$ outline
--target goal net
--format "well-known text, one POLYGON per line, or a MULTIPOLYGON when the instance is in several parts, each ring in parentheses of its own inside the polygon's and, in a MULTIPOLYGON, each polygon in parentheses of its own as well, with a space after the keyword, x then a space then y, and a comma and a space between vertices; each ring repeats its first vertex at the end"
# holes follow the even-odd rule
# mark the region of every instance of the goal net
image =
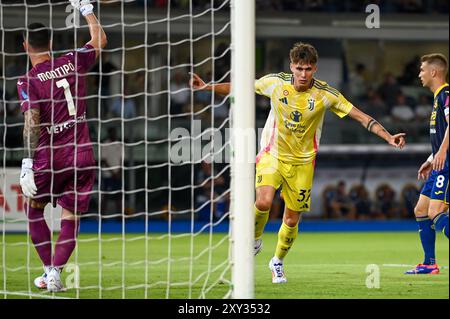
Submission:
MULTIPOLYGON (((0 294, 5 298, 210 298, 253 297, 252 215, 253 189, 253 164, 249 160, 255 153, 253 140, 246 144, 235 138, 234 128, 253 130, 252 111, 244 115, 246 109, 253 109, 253 60, 253 45, 251 10, 255 8, 251 0, 244 4, 226 0, 113 0, 93 1, 96 14, 108 37, 108 44, 87 74, 86 115, 96 160, 96 180, 90 195, 89 210, 81 216, 80 232, 75 250, 62 272, 62 280, 66 290, 62 293, 50 293, 35 287, 33 280, 43 273, 42 263, 29 236, 29 226, 25 211, 26 198, 22 196, 19 182, 20 166, 24 150, 22 134, 24 123, 16 87, 17 80, 33 67, 22 47, 22 33, 32 21, 43 23, 51 29, 52 57, 57 57, 81 47, 91 39, 86 22, 68 1, 56 0, 38 1, 2 0, 0 4, 0 158, 2 165, 0 172, 0 294), (194 72, 208 83, 230 82, 241 90, 224 96, 207 91, 193 91, 188 84, 194 72), (246 26, 238 23, 250 23, 250 33, 244 38, 233 31, 246 26), (232 118, 231 106, 241 109, 239 117, 232 118), (239 156, 244 151, 250 156, 239 156)), ((52 244, 57 240, 61 222, 61 207, 48 204, 45 210, 46 221, 53 233, 52 244)))

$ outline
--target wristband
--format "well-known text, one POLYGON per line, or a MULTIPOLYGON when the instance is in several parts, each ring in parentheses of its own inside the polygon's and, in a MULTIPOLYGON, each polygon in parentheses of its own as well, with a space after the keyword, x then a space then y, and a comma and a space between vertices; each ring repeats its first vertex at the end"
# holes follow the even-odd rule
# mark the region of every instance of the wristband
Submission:
POLYGON ((22 159, 22 168, 25 168, 32 169, 33 165, 33 159, 29 158, 26 158, 22 159))

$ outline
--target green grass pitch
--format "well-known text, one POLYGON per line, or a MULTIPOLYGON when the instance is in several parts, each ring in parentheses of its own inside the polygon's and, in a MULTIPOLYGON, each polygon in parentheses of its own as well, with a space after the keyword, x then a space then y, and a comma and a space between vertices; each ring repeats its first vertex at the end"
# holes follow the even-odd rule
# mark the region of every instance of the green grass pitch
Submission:
MULTIPOLYGON (((276 286, 271 283, 271 274, 267 266, 276 245, 277 233, 268 233, 263 236, 264 249, 255 259, 255 298, 318 299, 340 298, 349 299, 434 298, 449 299, 448 241, 442 234, 438 234, 436 250, 439 264, 445 267, 439 275, 414 276, 402 274, 411 265, 421 262, 422 254, 417 233, 394 232, 384 233, 301 233, 285 260, 285 267, 288 283, 276 286), (370 264, 379 268, 379 288, 366 286, 367 277, 377 275, 366 268, 370 264)), ((223 298, 229 290, 230 269, 227 262, 228 248, 227 234, 219 233, 212 236, 205 234, 194 237, 187 235, 178 235, 169 239, 164 234, 150 234, 146 244, 145 238, 139 234, 127 235, 124 242, 121 234, 102 235, 100 246, 97 234, 81 234, 77 257, 73 256, 68 263, 79 264, 79 281, 81 289, 70 289, 55 296, 69 298, 177 298, 223 298)), ((53 297, 46 292, 37 290, 32 284, 33 279, 42 272, 35 250, 27 245, 27 236, 19 234, 7 234, 0 242, 0 289, 2 298, 29 298, 23 294, 32 293, 33 298, 53 297), (5 290, 16 294, 4 295, 5 290)), ((63 281, 67 283, 73 274, 69 266, 63 273, 63 281)))

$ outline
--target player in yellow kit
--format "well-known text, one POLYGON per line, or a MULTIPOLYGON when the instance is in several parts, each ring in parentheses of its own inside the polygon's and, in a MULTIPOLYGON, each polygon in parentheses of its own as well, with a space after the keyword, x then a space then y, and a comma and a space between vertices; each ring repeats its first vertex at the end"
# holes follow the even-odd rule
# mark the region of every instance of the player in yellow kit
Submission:
MULTIPOLYGON (((271 110, 264 128, 261 140, 261 150, 257 157, 256 166, 255 237, 254 254, 258 254, 262 247, 262 236, 276 190, 281 187, 285 205, 283 221, 278 234, 278 241, 274 257, 269 262, 273 283, 283 283, 287 281, 283 267, 283 260, 292 246, 298 234, 298 225, 301 219, 301 213, 310 211, 311 193, 314 169, 325 111, 330 110, 341 118, 347 115, 359 122, 371 132, 377 135, 396 148, 402 148, 405 144, 404 133, 392 135, 373 118, 354 107, 340 92, 314 77, 317 70, 318 55, 316 49, 310 44, 296 43, 290 52, 290 67, 292 74, 280 73, 265 76, 255 82, 256 93, 270 98, 271 110)), ((201 78, 194 74, 190 84, 194 89, 213 90, 219 94, 230 94, 230 83, 211 84, 207 85, 201 78)))

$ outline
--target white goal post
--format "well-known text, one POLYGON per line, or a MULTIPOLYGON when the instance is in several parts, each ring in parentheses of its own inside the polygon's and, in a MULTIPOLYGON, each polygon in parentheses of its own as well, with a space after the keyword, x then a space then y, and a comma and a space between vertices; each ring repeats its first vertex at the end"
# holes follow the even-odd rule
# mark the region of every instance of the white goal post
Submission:
POLYGON ((232 110, 233 132, 232 147, 233 151, 232 164, 232 183, 231 187, 232 197, 231 221, 232 225, 232 270, 233 298, 254 298, 254 262, 253 258, 254 230, 254 166, 255 150, 256 146, 255 137, 255 103, 254 92, 255 70, 255 0, 233 0, 231 6, 232 42, 232 110), (242 143, 241 132, 244 132, 247 143, 242 143))

